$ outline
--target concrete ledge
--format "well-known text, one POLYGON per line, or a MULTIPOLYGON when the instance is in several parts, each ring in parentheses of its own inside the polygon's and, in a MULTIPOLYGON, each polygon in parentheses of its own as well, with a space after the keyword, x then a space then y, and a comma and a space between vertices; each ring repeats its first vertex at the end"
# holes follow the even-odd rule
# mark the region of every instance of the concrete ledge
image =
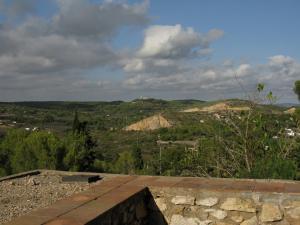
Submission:
POLYGON ((145 176, 139 176, 132 181, 127 183, 126 185, 131 186, 157 187, 180 188, 184 188, 201 189, 213 191, 232 192, 260 192, 291 193, 300 194, 300 181, 290 181, 262 180, 236 179, 222 179, 214 178, 176 177, 167 177, 145 176))
POLYGON ((39 170, 31 170, 33 171, 29 171, 16 174, 8 176, 7 176, 0 178, 0 182, 13 179, 20 178, 28 176, 32 176, 40 174, 42 172, 39 170))

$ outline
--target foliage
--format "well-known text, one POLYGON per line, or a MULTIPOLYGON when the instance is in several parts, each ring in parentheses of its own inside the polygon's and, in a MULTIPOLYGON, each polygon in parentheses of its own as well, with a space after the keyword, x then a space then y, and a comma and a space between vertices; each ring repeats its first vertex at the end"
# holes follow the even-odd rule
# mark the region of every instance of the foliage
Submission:
POLYGON ((134 167, 134 160, 130 152, 126 151, 121 153, 120 153, 119 157, 113 166, 112 171, 116 173, 119 173, 130 174, 134 173, 135 168, 134 167))
POLYGON ((0 103, 0 121, 11 121, 9 125, 0 127, 0 176, 31 169, 41 168, 135 174, 189 176, 241 177, 268 178, 299 179, 300 163, 299 138, 286 136, 285 128, 290 128, 299 133, 300 116, 298 116, 299 108, 294 115, 283 114, 284 108, 275 105, 276 98, 270 90, 266 91, 264 84, 259 84, 250 101, 232 99, 227 101, 233 106, 248 106, 250 111, 236 111, 181 113, 183 109, 213 105, 219 102, 205 102, 194 100, 180 100, 168 101, 152 99, 144 100, 139 99, 128 102, 50 102, 0 103), (174 124, 171 128, 164 128, 149 132, 126 132, 122 128, 145 117, 160 113, 174 124), (38 127, 40 131, 24 131, 25 127, 38 127), (186 141, 198 142, 195 146, 183 143, 186 141), (156 143, 158 139, 166 143, 160 146, 156 143), (16 124, 11 123, 15 120, 16 124))
POLYGON ((63 164, 62 162, 64 154, 64 148, 58 138, 53 135, 43 131, 39 132, 28 133, 24 131, 20 130, 11 130, 6 136, 2 142, 0 146, 0 159, 3 171, 5 171, 5 174, 16 173, 28 170, 31 170, 39 168, 41 169, 45 168, 50 169, 63 169, 63 164))
POLYGON ((139 170, 143 169, 144 164, 142 155, 142 151, 140 147, 136 146, 137 147, 133 147, 132 150, 131 154, 133 159, 133 166, 135 170, 139 170))
POLYGON ((45 114, 42 119, 43 122, 46 123, 51 123, 55 121, 54 117, 50 114, 45 114))
POLYGON ((300 80, 296 80, 298 81, 295 81, 294 87, 294 91, 295 93, 298 97, 298 98, 300 102, 300 80))
POLYGON ((74 117, 72 130, 73 132, 67 137, 65 145, 67 153, 65 159, 65 164, 68 165, 68 169, 72 171, 90 171, 94 163, 95 157, 95 152, 93 148, 97 145, 92 139, 87 128, 87 122, 80 122, 79 120, 77 111, 76 110, 74 117))
POLYGON ((261 178, 278 179, 295 179, 297 175, 297 168, 296 163, 292 160, 286 160, 280 157, 275 156, 271 156, 262 159, 258 159, 255 163, 253 167, 253 169, 249 175, 244 174, 246 175, 244 176, 248 176, 251 178, 258 178, 263 179, 261 178))
POLYGON ((64 160, 65 164, 66 164, 68 169, 72 171, 88 171, 92 169, 91 165, 93 165, 95 158, 95 153, 93 149, 94 145, 91 140, 89 136, 82 134, 70 134, 66 139, 65 145, 67 154, 64 160))

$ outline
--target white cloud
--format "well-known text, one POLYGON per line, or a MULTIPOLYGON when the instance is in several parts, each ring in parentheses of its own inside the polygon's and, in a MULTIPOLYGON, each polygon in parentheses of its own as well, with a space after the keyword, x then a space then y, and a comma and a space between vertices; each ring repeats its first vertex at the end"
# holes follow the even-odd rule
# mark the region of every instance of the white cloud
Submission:
POLYGON ((145 36, 143 45, 137 53, 138 56, 143 58, 147 57, 170 58, 182 58, 190 56, 196 56, 200 54, 202 49, 208 49, 209 44, 213 41, 222 36, 223 32, 219 30, 213 30, 209 32, 205 35, 198 33, 191 27, 185 28, 178 24, 174 26, 164 26, 160 25, 150 26, 145 32, 145 36))
POLYGON ((140 3, 130 5, 122 2, 106 1, 101 4, 92 4, 88 1, 84 0, 58 0, 60 12, 53 17, 53 29, 57 32, 63 35, 90 38, 106 38, 115 34, 120 27, 129 26, 145 25, 149 20, 147 16, 146 17, 149 1, 144 1, 140 3))
POLYGON ((125 88, 136 90, 160 91, 163 93, 167 91, 173 91, 174 95, 178 92, 183 93, 188 93, 194 96, 199 94, 199 96, 208 96, 211 98, 218 96, 223 98, 230 97, 244 97, 255 90, 255 85, 260 82, 264 82, 269 90, 272 90, 274 94, 285 99, 293 99, 294 94, 292 92, 293 82, 300 77, 300 63, 296 60, 287 56, 271 56, 266 64, 254 65, 244 63, 235 65, 233 61, 226 60, 223 64, 213 64, 209 62, 204 62, 199 65, 189 65, 189 69, 178 72, 174 72, 160 76, 150 73, 132 73, 123 84, 125 88))
POLYGON ((282 66, 289 65, 295 63, 295 60, 292 58, 288 56, 280 55, 274 55, 276 56, 269 57, 269 62, 270 66, 282 66))
POLYGON ((236 74, 238 77, 242 77, 250 74, 251 72, 251 66, 248 64, 241 64, 241 66, 240 64, 236 70, 236 74))
MULTIPOLYGON (((10 21, 4 21, 0 29, 0 75, 15 71, 21 74, 59 72, 67 70, 82 69, 91 69, 95 67, 117 65, 120 58, 119 53, 111 47, 110 43, 116 32, 121 28, 125 26, 132 26, 143 25, 148 22, 147 9, 148 5, 148 1, 131 5, 124 3, 113 2, 93 3, 83 0, 58 0, 59 10, 51 19, 47 20, 40 17, 33 16, 27 17, 20 21, 15 21, 13 27, 10 21)), ((4 4, 5 9, 30 12, 35 0, 24 0, 22 4, 15 0, 10 4, 4 4)))
POLYGON ((205 33, 198 32, 193 28, 180 25, 151 25, 144 32, 144 40, 137 50, 129 50, 125 52, 112 46, 112 41, 120 29, 130 26, 144 26, 148 24, 149 19, 147 12, 149 1, 133 4, 129 4, 122 0, 118 1, 107 0, 103 2, 79 0, 55 0, 58 4, 58 10, 53 17, 46 19, 37 16, 35 7, 34 0, 12 0, 10 5, 8 1, 0 0, 0 13, 5 13, 4 18, 8 18, 0 26, 0 100, 69 99, 79 99, 92 100, 100 97, 108 99, 132 96, 153 94, 153 96, 162 97, 167 93, 174 98, 196 97, 201 98, 229 97, 242 93, 237 80, 237 76, 248 90, 258 82, 264 82, 274 90, 293 97, 292 90, 293 82, 300 77, 300 62, 290 56, 282 55, 271 56, 265 64, 257 65, 245 62, 239 64, 231 60, 226 60, 222 63, 212 63, 209 59, 212 53, 211 45, 225 34, 220 29, 213 29, 205 33), (119 76, 119 80, 112 79, 102 74, 98 77, 92 71, 100 68, 104 71, 108 68, 114 69, 119 76))
POLYGON ((193 28, 189 27, 185 28, 178 24, 173 26, 159 25, 153 25, 147 28, 144 33, 144 38, 142 46, 135 52, 133 57, 130 57, 123 60, 124 70, 126 72, 130 75, 131 73, 142 74, 143 77, 149 75, 158 77, 161 76, 168 76, 171 74, 181 73, 187 69, 185 63, 189 60, 200 59, 205 56, 207 56, 211 53, 210 44, 223 35, 223 31, 214 29, 204 34, 195 31, 193 28))
POLYGON ((255 90, 255 85, 259 82, 263 82, 282 95, 293 96, 292 91, 293 81, 300 76, 300 71, 299 62, 289 56, 279 55, 271 56, 265 64, 255 65, 248 63, 235 64, 233 60, 225 60, 224 63, 214 64, 209 61, 202 60, 204 56, 209 55, 212 50, 209 46, 224 34, 222 30, 214 29, 204 34, 197 32, 191 28, 185 28, 180 25, 168 26, 155 25, 148 28, 144 33, 144 40, 142 45, 136 52, 133 57, 123 60, 124 70, 127 74, 127 76, 123 83, 123 88, 138 91, 136 90, 160 93, 171 92, 175 97, 177 92, 188 93, 192 94, 199 93, 204 96, 214 96, 217 94, 224 97, 238 94, 242 97, 249 93, 241 93, 255 90))

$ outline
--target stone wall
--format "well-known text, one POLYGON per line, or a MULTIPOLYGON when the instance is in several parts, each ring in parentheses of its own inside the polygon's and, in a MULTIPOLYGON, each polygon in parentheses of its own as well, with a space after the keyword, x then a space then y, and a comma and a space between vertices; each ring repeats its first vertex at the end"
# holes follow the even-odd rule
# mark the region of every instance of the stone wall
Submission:
MULTIPOLYGON (((256 225, 260 224, 267 225, 300 225, 300 195, 296 194, 276 193, 242 192, 225 192, 202 190, 183 188, 157 188, 153 187, 151 191, 154 201, 157 208, 163 213, 165 221, 171 225, 256 225)), ((150 204, 149 208, 150 214, 156 212, 150 204)))

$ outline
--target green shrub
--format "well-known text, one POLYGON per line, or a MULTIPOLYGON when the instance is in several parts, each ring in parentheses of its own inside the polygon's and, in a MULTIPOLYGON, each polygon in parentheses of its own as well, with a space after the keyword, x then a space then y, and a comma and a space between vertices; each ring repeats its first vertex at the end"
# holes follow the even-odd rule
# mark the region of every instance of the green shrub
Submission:
POLYGON ((269 179, 296 179, 297 175, 297 168, 296 163, 292 160, 284 159, 277 157, 272 156, 274 157, 264 158, 266 159, 257 160, 250 174, 251 179, 252 178, 269 179))

